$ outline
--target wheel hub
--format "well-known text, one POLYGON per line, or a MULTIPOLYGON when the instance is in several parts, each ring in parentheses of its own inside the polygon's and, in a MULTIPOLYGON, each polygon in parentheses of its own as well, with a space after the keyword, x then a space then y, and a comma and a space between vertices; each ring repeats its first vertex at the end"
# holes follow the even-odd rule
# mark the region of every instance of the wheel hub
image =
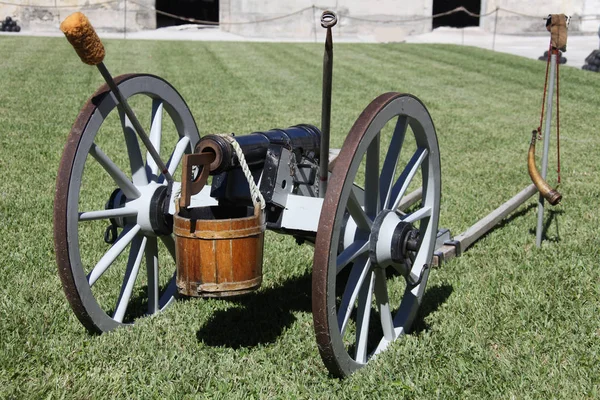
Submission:
POLYGON ((150 223, 153 230, 157 235, 171 235, 173 228, 173 215, 164 212, 165 208, 165 204, 168 200, 168 186, 159 186, 154 193, 150 202, 150 223))
MULTIPOLYGON (((168 200, 168 186, 152 182, 145 186, 137 187, 141 194, 139 198, 131 200, 127 199, 120 189, 115 189, 106 205, 106 209, 115 209, 124 207, 136 209, 137 213, 137 217, 135 221, 141 228, 141 232, 145 235, 155 236, 168 235, 172 234, 173 222, 173 215, 164 213, 165 208, 165 204, 168 200)), ((129 223, 131 223, 131 216, 126 218, 115 218, 110 220, 111 224, 108 229, 119 227, 122 228, 129 223)))
POLYGON ((377 266, 383 268, 392 266, 404 275, 408 274, 409 270, 405 261, 409 256, 409 252, 418 250, 420 243, 419 231, 414 228, 412 224, 402 221, 400 217, 397 213, 390 210, 385 210, 378 215, 373 223, 370 239, 370 248, 369 255, 372 263, 377 266))

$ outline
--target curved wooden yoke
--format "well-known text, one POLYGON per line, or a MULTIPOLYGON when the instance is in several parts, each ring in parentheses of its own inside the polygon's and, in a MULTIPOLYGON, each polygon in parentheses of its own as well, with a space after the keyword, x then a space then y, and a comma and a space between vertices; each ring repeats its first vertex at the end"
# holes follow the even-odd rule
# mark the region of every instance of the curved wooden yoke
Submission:
POLYGON ((535 164, 535 145, 537 133, 537 130, 532 130, 532 137, 530 147, 528 153, 528 171, 533 183, 537 188, 540 193, 551 205, 555 205, 559 203, 562 199, 562 195, 556 190, 551 187, 542 177, 538 171, 535 164))
POLYGON ((67 17, 61 24, 60 28, 83 62, 89 65, 97 65, 103 62, 105 54, 105 50, 101 41, 87 17, 82 12, 76 12, 67 17))

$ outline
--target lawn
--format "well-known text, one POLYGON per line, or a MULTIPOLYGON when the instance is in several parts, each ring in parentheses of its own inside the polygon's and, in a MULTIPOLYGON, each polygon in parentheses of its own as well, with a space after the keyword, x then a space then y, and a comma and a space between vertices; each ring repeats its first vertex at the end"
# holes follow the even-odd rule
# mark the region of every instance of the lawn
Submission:
MULTIPOLYGON (((0 398, 465 398, 600 398, 600 278, 599 257, 600 139, 599 130, 600 75, 571 68, 561 68, 561 146, 563 202, 546 213, 546 239, 539 250, 535 245, 536 208, 533 199, 471 247, 467 253, 431 273, 423 307, 413 333, 402 338, 360 371, 345 380, 331 379, 321 361, 313 333, 310 296, 312 247, 296 245, 294 239, 267 233, 263 288, 241 300, 181 300, 157 316, 137 320, 134 326, 98 336, 88 334, 71 311, 58 279, 53 244, 52 211, 57 170, 65 140, 83 103, 103 81, 96 69, 82 64, 64 38, 2 37, 0 41, 0 168, 6 173, 0 184, 0 398)), ((415 94, 426 104, 436 125, 442 160, 442 200, 440 226, 460 233, 530 183, 525 164, 531 132, 538 125, 545 67, 543 62, 468 47, 396 44, 335 44, 332 115, 332 147, 340 147, 356 118, 374 97, 389 90, 415 94)), ((302 123, 320 125, 322 44, 165 42, 106 40, 106 65, 112 73, 145 72, 161 76, 175 86, 186 100, 202 134, 227 132, 246 133, 302 123)), ((550 150, 549 183, 555 184, 556 150, 550 150)))

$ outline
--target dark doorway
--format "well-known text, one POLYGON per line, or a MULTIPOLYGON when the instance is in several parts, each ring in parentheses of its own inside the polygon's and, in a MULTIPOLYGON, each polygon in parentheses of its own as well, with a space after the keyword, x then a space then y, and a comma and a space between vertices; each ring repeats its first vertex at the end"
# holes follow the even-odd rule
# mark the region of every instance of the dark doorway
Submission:
POLYGON ((180 17, 189 18, 196 20, 217 23, 219 22, 219 0, 156 0, 157 17, 157 28, 176 25, 188 24, 192 22, 162 14, 159 11, 180 17))
MULTIPOLYGON (((450 14, 450 15, 433 18, 432 27, 434 29, 441 26, 459 27, 475 26, 479 26, 479 18, 470 16, 462 11, 450 14)), ((433 15, 447 12, 461 6, 473 13, 480 14, 481 4, 481 0, 433 0, 433 15)))

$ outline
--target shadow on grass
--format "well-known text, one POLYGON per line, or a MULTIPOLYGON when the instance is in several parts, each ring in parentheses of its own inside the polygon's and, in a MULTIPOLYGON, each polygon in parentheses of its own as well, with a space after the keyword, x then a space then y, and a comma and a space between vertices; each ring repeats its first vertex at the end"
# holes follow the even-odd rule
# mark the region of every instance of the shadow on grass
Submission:
MULTIPOLYGON (((558 216, 563 214, 565 210, 561 210, 547 209, 547 206, 544 211, 548 210, 548 217, 543 225, 542 232, 542 239, 548 241, 557 243, 560 242, 559 221, 558 216), (548 234, 549 230, 553 223, 555 221, 556 231, 556 235, 551 237, 548 234)), ((536 235, 536 229, 530 229, 530 234, 536 235)))
POLYGON ((430 325, 425 322, 426 317, 438 310, 441 305, 447 301, 453 291, 452 285, 448 284, 439 285, 427 288, 423 296, 421 306, 413 323, 411 333, 417 335, 424 331, 428 331, 430 329, 430 325))
POLYGON ((198 340, 210 346, 224 346, 236 349, 243 347, 253 347, 260 344, 273 343, 280 336, 283 331, 294 323, 296 319, 291 311, 311 312, 311 274, 307 273, 303 276, 287 281, 281 286, 230 300, 236 303, 237 308, 215 312, 211 318, 196 334, 198 340))
MULTIPOLYGON (((537 203, 533 203, 517 212, 512 213, 509 217, 502 220, 497 224, 490 229, 484 234, 472 243, 469 248, 476 244, 478 242, 492 233, 496 230, 501 229, 509 224, 514 220, 527 214, 533 208, 537 207, 537 203)), ((465 251, 465 249, 462 250, 465 251)))
MULTIPOLYGON (((311 273, 302 276, 288 281, 281 286, 253 294, 229 300, 236 304, 236 308, 215 312, 209 321, 197 331, 196 336, 198 341, 210 346, 222 346, 238 349, 244 347, 254 347, 261 344, 274 343, 284 330, 292 325, 296 320, 292 312, 296 311, 311 312, 311 273)), ((421 307, 413 325, 412 332, 418 334, 431 328, 425 321, 426 317, 437 310, 449 297, 454 289, 448 284, 442 284, 427 289, 424 295, 421 307)), ((307 334, 313 333, 311 328, 307 334)))

